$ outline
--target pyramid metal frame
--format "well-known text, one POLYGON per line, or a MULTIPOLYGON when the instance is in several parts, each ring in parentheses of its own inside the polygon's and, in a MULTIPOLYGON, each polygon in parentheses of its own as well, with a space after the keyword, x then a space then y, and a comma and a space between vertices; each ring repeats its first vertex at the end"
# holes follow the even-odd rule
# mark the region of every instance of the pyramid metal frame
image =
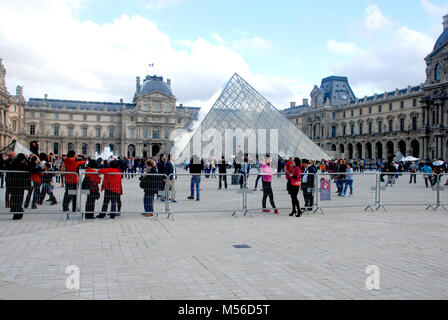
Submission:
MULTIPOLYGON (((192 145, 192 141, 198 133, 203 133, 209 129, 217 129, 223 138, 225 129, 240 129, 244 130, 251 129, 266 129, 268 133, 270 129, 278 129, 278 153, 270 153, 269 139, 266 137, 266 149, 271 157, 278 155, 282 157, 293 156, 313 160, 330 159, 330 156, 326 153, 293 124, 277 109, 255 89, 241 77, 236 72, 226 84, 219 97, 204 118, 193 134, 188 144, 183 150, 182 154, 192 145)), ((209 145, 210 141, 201 143, 203 149, 205 145, 209 145)), ((229 154, 229 150, 225 150, 225 154, 229 154)), ((219 154, 214 157, 218 158, 219 154)))

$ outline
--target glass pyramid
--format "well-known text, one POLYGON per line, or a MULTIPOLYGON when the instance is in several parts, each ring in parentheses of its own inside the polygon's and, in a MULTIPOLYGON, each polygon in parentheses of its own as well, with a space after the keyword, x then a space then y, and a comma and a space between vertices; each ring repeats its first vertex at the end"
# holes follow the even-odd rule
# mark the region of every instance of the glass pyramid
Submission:
POLYGON ((214 97, 219 96, 214 104, 202 108, 198 116, 198 120, 187 128, 191 132, 183 138, 184 144, 177 145, 177 150, 184 150, 177 157, 180 161, 188 159, 194 154, 200 155, 201 158, 211 158, 220 159, 223 154, 227 158, 235 156, 239 147, 244 153, 249 153, 253 159, 256 154, 264 157, 267 153, 274 159, 278 156, 285 158, 292 156, 312 160, 331 159, 326 153, 296 127, 277 109, 242 78, 236 73, 214 97), (237 132, 237 128, 243 131, 256 133, 252 140, 247 137, 229 136, 229 132, 237 132))

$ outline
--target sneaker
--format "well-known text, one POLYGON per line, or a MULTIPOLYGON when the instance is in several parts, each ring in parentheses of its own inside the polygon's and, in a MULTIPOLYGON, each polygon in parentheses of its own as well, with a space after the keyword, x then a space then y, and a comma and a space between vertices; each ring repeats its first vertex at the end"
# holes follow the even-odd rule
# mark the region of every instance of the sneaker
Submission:
POLYGON ((263 209, 262 212, 269 213, 272 211, 268 209, 263 209))
POLYGON ((188 198, 187 196, 187 199, 194 200, 194 197, 193 196, 189 196, 188 198))
POLYGON ((171 202, 175 203, 179 202, 176 200, 171 200, 171 202))
POLYGON ((275 214, 279 214, 279 210, 277 209, 275 209, 274 212, 275 214))
POLYGON ((110 218, 111 219, 115 219, 116 215, 117 214, 109 214, 110 218))
POLYGON ((160 201, 164 203, 165 202, 167 202, 163 199, 160 199, 160 201))
POLYGON ((253 191, 257 191, 257 188, 254 188, 253 191))
POLYGON ((95 217, 101 219, 105 218, 105 214, 100 214, 95 217))
POLYGON ((38 209, 36 205, 35 205, 30 208, 32 209, 38 209))
POLYGON ((145 213, 144 216, 147 217, 153 217, 153 214, 151 213, 145 213))
POLYGON ((200 199, 196 199, 196 201, 200 201, 200 199))

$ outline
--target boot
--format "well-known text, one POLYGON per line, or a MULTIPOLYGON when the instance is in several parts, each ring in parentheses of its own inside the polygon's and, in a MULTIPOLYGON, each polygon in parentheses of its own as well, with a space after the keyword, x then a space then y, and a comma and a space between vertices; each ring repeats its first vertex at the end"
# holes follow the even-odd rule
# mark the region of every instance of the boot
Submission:
POLYGON ((51 201, 50 205, 56 205, 57 203, 57 201, 54 195, 52 195, 50 199, 51 201))
POLYGON ((289 214, 289 216, 293 216, 296 215, 297 212, 294 210, 289 214))
POLYGON ((13 220, 19 220, 23 218, 23 214, 14 214, 13 216, 13 220))
POLYGON ((302 212, 299 208, 298 214, 297 212, 296 217, 300 217, 302 214, 302 212))

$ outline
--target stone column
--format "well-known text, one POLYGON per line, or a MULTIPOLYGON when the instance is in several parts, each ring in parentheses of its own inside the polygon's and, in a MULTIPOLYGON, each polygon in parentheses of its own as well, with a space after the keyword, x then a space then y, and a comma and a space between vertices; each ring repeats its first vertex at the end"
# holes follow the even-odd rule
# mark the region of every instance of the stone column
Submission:
POLYGON ((438 154, 437 157, 438 159, 443 158, 443 143, 442 136, 438 136, 437 139, 438 146, 437 150, 438 154))

